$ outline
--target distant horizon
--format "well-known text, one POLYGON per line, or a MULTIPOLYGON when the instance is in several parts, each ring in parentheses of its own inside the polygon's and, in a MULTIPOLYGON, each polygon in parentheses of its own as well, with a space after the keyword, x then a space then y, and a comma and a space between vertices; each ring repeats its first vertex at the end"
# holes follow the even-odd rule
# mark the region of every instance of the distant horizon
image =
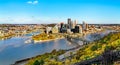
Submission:
POLYGON ((103 24, 120 24, 120 1, 118 0, 0 0, 0 24, 32 24, 42 24, 51 23, 66 22, 67 20, 67 18, 71 18, 72 20, 76 20, 80 21, 77 23, 82 23, 82 21, 84 21, 88 23, 103 24))
MULTIPOLYGON (((31 24, 29 25, 34 24, 61 24, 59 23, 15 23, 15 25, 22 24, 20 25, 24 24, 22 25, 29 24, 27 25, 31 24)), ((119 23, 89 23, 85 22, 88 24, 94 24, 107 25, 120 25, 119 23)), ((14 25, 14 23, 3 23, 1 24, 0 22, 0 26, 1 25, 7 24, 14 25)), ((83 24, 81 23, 76 23, 79 24, 83 24)), ((69 23, 65 23, 63 24, 67 24, 69 23)), ((63 23, 63 22, 62 21, 62 23, 63 23)))

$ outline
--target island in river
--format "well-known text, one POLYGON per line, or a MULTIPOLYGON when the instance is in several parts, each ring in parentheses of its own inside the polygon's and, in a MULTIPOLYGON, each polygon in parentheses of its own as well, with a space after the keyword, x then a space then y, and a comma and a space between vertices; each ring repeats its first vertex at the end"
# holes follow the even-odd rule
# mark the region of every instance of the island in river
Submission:
POLYGON ((32 39, 35 43, 40 42, 45 42, 54 40, 59 39, 63 39, 64 37, 64 35, 60 33, 54 34, 50 34, 40 33, 40 34, 33 36, 32 35, 32 39))

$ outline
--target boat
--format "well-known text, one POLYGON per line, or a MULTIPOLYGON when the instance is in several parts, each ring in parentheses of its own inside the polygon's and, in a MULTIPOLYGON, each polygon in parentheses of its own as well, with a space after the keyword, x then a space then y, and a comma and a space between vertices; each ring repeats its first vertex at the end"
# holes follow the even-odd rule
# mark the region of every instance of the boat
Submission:
POLYGON ((26 40, 25 43, 31 43, 31 40, 26 40))

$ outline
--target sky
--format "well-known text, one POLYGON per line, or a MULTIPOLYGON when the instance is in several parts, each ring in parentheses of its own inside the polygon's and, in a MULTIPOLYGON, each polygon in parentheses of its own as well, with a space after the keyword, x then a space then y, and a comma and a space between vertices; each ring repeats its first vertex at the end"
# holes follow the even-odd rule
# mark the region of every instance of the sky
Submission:
POLYGON ((79 21, 78 22, 78 23, 82 23, 84 20, 86 23, 99 24, 120 24, 120 0, 0 0, 0 24, 28 24, 33 24, 54 23, 67 22, 67 19, 70 18, 74 21, 75 20, 79 21))

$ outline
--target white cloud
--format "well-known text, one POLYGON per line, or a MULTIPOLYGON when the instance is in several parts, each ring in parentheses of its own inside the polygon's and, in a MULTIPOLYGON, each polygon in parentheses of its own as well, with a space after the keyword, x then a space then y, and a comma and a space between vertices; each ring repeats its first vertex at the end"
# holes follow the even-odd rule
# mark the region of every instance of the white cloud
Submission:
POLYGON ((33 0, 35 1, 29 1, 26 3, 31 4, 38 4, 38 0, 33 0))
POLYGON ((32 4, 32 1, 29 1, 26 3, 31 4, 32 4))
POLYGON ((37 1, 33 1, 33 4, 38 4, 38 1, 36 0, 37 1))

